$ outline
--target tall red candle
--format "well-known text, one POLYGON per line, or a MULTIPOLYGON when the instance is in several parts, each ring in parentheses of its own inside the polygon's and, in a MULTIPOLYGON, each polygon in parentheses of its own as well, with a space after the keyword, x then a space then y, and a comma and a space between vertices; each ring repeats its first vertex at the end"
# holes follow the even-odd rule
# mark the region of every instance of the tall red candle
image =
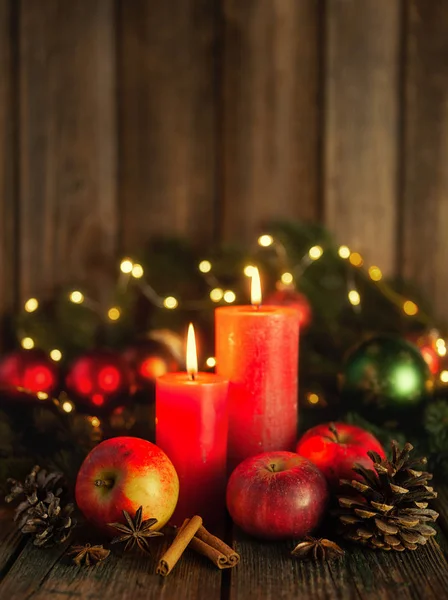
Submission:
POLYGON ((298 356, 299 326, 296 309, 290 307, 260 306, 261 296, 259 289, 259 280, 255 279, 257 289, 253 290, 252 306, 221 307, 215 310, 216 330, 216 356, 218 373, 229 380, 228 411, 229 415, 228 452, 229 468, 233 468, 247 457, 269 450, 293 450, 297 437, 298 411, 298 356))
POLYGON ((198 514, 202 516, 205 523, 215 523, 222 519, 225 511, 226 466, 227 450, 227 404, 228 382, 224 377, 215 374, 197 372, 197 362, 194 341, 194 333, 190 325, 187 355, 187 373, 169 373, 156 379, 156 443, 166 453, 173 463, 179 476, 180 485, 179 500, 171 522, 180 526, 184 519, 198 514))

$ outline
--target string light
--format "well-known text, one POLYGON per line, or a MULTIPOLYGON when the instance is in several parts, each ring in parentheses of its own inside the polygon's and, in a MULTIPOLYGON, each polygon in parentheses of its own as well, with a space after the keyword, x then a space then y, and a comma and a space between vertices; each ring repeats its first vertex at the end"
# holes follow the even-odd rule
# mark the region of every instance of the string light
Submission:
POLYGON ((211 290, 210 295, 210 299, 214 302, 218 302, 223 298, 224 294, 223 290, 220 288, 215 288, 211 290))
POLYGON ((360 300, 360 295, 357 290, 350 290, 348 293, 348 298, 350 302, 353 306, 356 306, 360 304, 361 298, 360 300))
POLYGON ((129 274, 132 273, 134 265, 132 261, 130 259, 126 258, 121 261, 120 268, 121 272, 125 274, 129 274))
POLYGON ((319 396, 315 393, 308 393, 307 396, 307 401, 311 404, 318 404, 319 402, 319 396))
POLYGON ((225 302, 229 303, 233 303, 236 299, 236 296, 234 292, 230 290, 226 290, 223 296, 225 302))
POLYGON ((206 260, 202 260, 199 264, 199 270, 203 273, 207 273, 211 271, 212 266, 210 261, 206 260))
POLYGON ((353 266, 357 267, 361 267, 363 264, 363 259, 361 255, 357 252, 354 252, 350 254, 349 259, 350 262, 353 266))
POLYGON ((121 313, 120 309, 116 307, 113 307, 109 309, 108 314, 108 318, 112 321, 116 321, 120 319, 121 313))
POLYGON ((208 357, 206 361, 206 365, 210 368, 212 368, 216 366, 216 361, 215 357, 208 357))
POLYGON ((49 397, 47 393, 42 391, 39 391, 36 393, 36 397, 40 400, 47 400, 49 397))
POLYGON ((172 296, 169 296, 165 298, 163 302, 164 307, 168 309, 174 309, 178 306, 178 302, 176 298, 172 296))
POLYGON ((144 273, 144 269, 143 269, 142 265, 138 264, 134 264, 131 271, 132 275, 135 279, 139 279, 143 277, 144 273))
POLYGON ((26 302, 24 306, 25 311, 29 313, 36 311, 39 305, 38 300, 35 298, 31 298, 26 301, 26 302))
POLYGON ((344 245, 341 245, 338 250, 338 253, 341 258, 346 259, 350 257, 351 252, 348 246, 344 245))
POLYGON ((440 374, 440 378, 441 382, 446 383, 448 383, 448 372, 447 370, 443 370, 440 374))
POLYGON ((21 340, 21 344, 23 348, 28 350, 34 348, 35 344, 33 339, 29 337, 26 337, 21 340))
POLYGON ((263 234, 265 235, 261 235, 258 239, 258 244, 263 247, 268 247, 273 244, 274 240, 272 236, 267 234, 263 234))
POLYGON ((62 405, 62 409, 67 413, 71 413, 72 412, 74 408, 73 404, 69 401, 64 401, 62 405))
POLYGON ((436 348, 437 354, 441 357, 442 357, 446 356, 447 352, 446 344, 444 339, 440 338, 439 337, 436 341, 436 348))
POLYGON ((99 427, 101 423, 98 417, 94 416, 89 418, 91 424, 94 428, 98 428, 99 427))
POLYGON ((403 310, 405 314, 409 316, 413 316, 417 314, 418 310, 418 306, 413 302, 410 300, 406 300, 403 305, 403 310))
POLYGON ((286 285, 288 285, 292 283, 293 281, 293 275, 289 272, 284 272, 281 276, 281 282, 286 285))
POLYGON ((370 266, 372 267, 369 267, 368 271, 370 278, 374 281, 380 281, 382 278, 382 273, 379 267, 375 266, 370 266))
POLYGON ((246 265, 244 268, 244 275, 247 277, 252 277, 255 267, 252 265, 246 265))
POLYGON ((58 349, 52 349, 49 354, 51 359, 55 362, 59 362, 62 358, 62 352, 58 349))
POLYGON ((76 290, 70 294, 70 298, 69 296, 71 302, 77 304, 81 304, 83 303, 85 298, 84 296, 80 291, 76 290))
POLYGON ((316 245, 316 246, 311 247, 308 253, 310 259, 313 260, 318 260, 323 254, 323 250, 321 246, 316 245))

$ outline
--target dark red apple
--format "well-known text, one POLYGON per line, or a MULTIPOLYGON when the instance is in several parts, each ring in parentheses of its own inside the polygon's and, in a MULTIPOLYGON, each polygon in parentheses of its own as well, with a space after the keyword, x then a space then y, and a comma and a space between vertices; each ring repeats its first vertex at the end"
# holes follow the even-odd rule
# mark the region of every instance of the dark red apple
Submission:
POLYGON ((234 522, 247 533, 257 537, 274 540, 278 539, 301 538, 310 533, 319 523, 324 513, 328 498, 327 484, 324 477, 310 461, 294 453, 284 451, 268 452, 246 459, 233 471, 227 486, 227 507, 234 522))
POLYGON ((297 447, 297 453, 307 458, 320 469, 333 489, 338 488, 340 479, 361 479, 353 470, 354 463, 358 463, 367 468, 372 469, 373 463, 366 453, 370 450, 377 452, 383 459, 385 455, 384 449, 378 440, 370 433, 357 426, 341 423, 328 423, 318 425, 307 431, 299 441, 297 447))
POLYGON ((105 441, 94 448, 85 459, 78 473, 75 492, 77 505, 88 521, 107 534, 113 535, 114 531, 106 524, 114 522, 124 522, 123 509, 133 516, 141 505, 143 508, 143 519, 156 518, 158 522, 154 527, 155 531, 165 525, 172 515, 177 503, 179 491, 179 481, 174 466, 164 452, 154 444, 139 438, 129 437, 116 437, 105 441))

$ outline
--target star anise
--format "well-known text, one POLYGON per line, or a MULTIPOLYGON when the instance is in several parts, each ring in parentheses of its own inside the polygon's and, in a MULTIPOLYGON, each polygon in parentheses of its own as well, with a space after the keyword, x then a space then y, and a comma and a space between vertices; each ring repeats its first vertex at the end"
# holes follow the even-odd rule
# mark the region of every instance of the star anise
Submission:
POLYGON ((150 553, 150 550, 147 538, 161 536, 164 534, 150 529, 158 522, 156 518, 152 518, 142 521, 142 506, 140 506, 135 515, 134 519, 132 519, 128 512, 124 510, 122 512, 127 524, 127 525, 120 523, 109 523, 108 525, 115 528, 122 533, 122 535, 115 537, 111 543, 115 543, 126 542, 125 551, 133 548, 136 544, 142 551, 150 553))
POLYGON ((315 560, 328 560, 342 557, 344 555, 344 551, 335 543, 327 539, 323 538, 318 539, 310 537, 307 537, 295 547, 291 554, 299 558, 311 558, 315 560))
POLYGON ((103 548, 103 545, 98 545, 92 546, 89 543, 84 546, 80 545, 73 545, 67 555, 76 555, 73 559, 77 566, 81 566, 83 563, 88 567, 100 562, 106 559, 110 555, 110 550, 103 548))

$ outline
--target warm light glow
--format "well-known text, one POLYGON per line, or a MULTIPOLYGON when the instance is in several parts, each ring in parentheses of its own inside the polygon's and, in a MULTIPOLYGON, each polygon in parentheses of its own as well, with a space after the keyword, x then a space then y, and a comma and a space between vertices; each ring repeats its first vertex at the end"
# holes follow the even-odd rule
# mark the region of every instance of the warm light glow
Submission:
POLYGON ((67 413, 71 413, 72 412, 74 408, 73 404, 69 401, 64 401, 62 405, 62 409, 67 413))
POLYGON ((350 302, 353 306, 355 306, 359 305, 361 300, 358 291, 354 290, 350 290, 348 293, 348 298, 350 302))
POLYGON ((90 417, 90 421, 91 425, 95 428, 99 427, 101 423, 98 417, 94 416, 92 417, 90 417))
POLYGON ((21 344, 23 348, 28 350, 34 348, 35 344, 33 339, 29 337, 26 337, 21 340, 21 344))
POLYGON ((349 260, 352 265, 357 267, 361 267, 363 264, 363 259, 361 255, 358 252, 354 252, 350 254, 349 260))
POLYGON ((236 300, 236 296, 234 292, 230 290, 225 291, 225 292, 223 297, 225 302, 230 303, 232 303, 236 300))
POLYGON ((348 246, 344 245, 341 245, 338 250, 338 253, 341 258, 346 259, 350 257, 351 252, 348 246))
POLYGON ((165 308, 170 309, 174 309, 178 306, 178 302, 176 298, 172 296, 169 296, 165 298, 163 302, 165 308))
POLYGON ((70 301, 76 304, 80 304, 84 302, 84 296, 80 291, 76 290, 70 294, 70 301))
POLYGON ((212 368, 216 366, 216 361, 215 357, 208 357, 206 361, 206 365, 210 368, 212 368))
POLYGON ((25 311, 31 313, 38 309, 39 304, 37 299, 35 298, 31 298, 26 301, 26 302, 24 306, 25 311))
POLYGON ((440 374, 440 378, 441 382, 446 383, 448 383, 448 372, 447 370, 443 370, 440 374))
POLYGON ((405 314, 409 316, 413 316, 417 314, 418 310, 418 306, 413 302, 409 300, 408 300, 404 302, 403 306, 403 310, 405 314))
POLYGON ((49 354, 51 359, 55 362, 59 362, 62 358, 62 352, 58 349, 52 349, 49 354))
POLYGON ((209 260, 202 260, 199 264, 199 270, 203 273, 207 273, 211 271, 212 266, 209 260))
POLYGON ((113 307, 109 309, 108 314, 108 318, 112 321, 118 321, 121 315, 120 309, 116 307, 113 307))
POLYGON ((50 397, 49 396, 46 392, 40 391, 39 390, 36 394, 36 397, 40 400, 46 400, 50 397))
POLYGON ((307 399, 310 404, 318 404, 319 400, 319 396, 315 393, 310 393, 307 395, 307 399))
POLYGON ((132 272, 134 266, 133 262, 130 259, 127 258, 123 259, 120 265, 120 269, 122 273, 129 274, 132 272))
POLYGON ((253 306, 258 306, 261 304, 262 300, 261 285, 259 272, 258 268, 255 267, 252 273, 251 284, 251 302, 253 306))
POLYGON ((441 357, 442 357, 446 356, 447 352, 446 343, 444 339, 440 338, 438 338, 435 343, 436 347, 437 354, 441 357))
POLYGON ((255 267, 252 265, 246 265, 244 268, 244 275, 247 277, 252 277, 252 274, 255 267))
POLYGON ((382 273, 379 267, 375 266, 371 266, 368 271, 370 278, 374 281, 380 281, 382 278, 382 273))
POLYGON ((196 345, 195 335, 194 328, 191 322, 188 329, 187 341, 186 360, 187 372, 193 380, 198 371, 198 365, 196 345))
POLYGON ((263 234, 265 235, 261 235, 258 239, 258 244, 263 247, 267 247, 273 244, 273 240, 274 241, 272 236, 267 234, 263 234))
POLYGON ((137 279, 138 279, 142 278, 144 274, 144 270, 141 264, 134 264, 132 268, 132 276, 137 279))
POLYGON ((224 293, 222 289, 220 288, 215 288, 211 290, 210 295, 210 299, 214 302, 219 302, 223 297, 224 293))
POLYGON ((286 272, 281 275, 281 281, 283 284, 288 285, 292 283, 293 281, 293 276, 290 272, 286 272))
POLYGON ((321 246, 316 245, 310 248, 309 253, 308 253, 311 260, 318 260, 323 254, 323 250, 321 246))

